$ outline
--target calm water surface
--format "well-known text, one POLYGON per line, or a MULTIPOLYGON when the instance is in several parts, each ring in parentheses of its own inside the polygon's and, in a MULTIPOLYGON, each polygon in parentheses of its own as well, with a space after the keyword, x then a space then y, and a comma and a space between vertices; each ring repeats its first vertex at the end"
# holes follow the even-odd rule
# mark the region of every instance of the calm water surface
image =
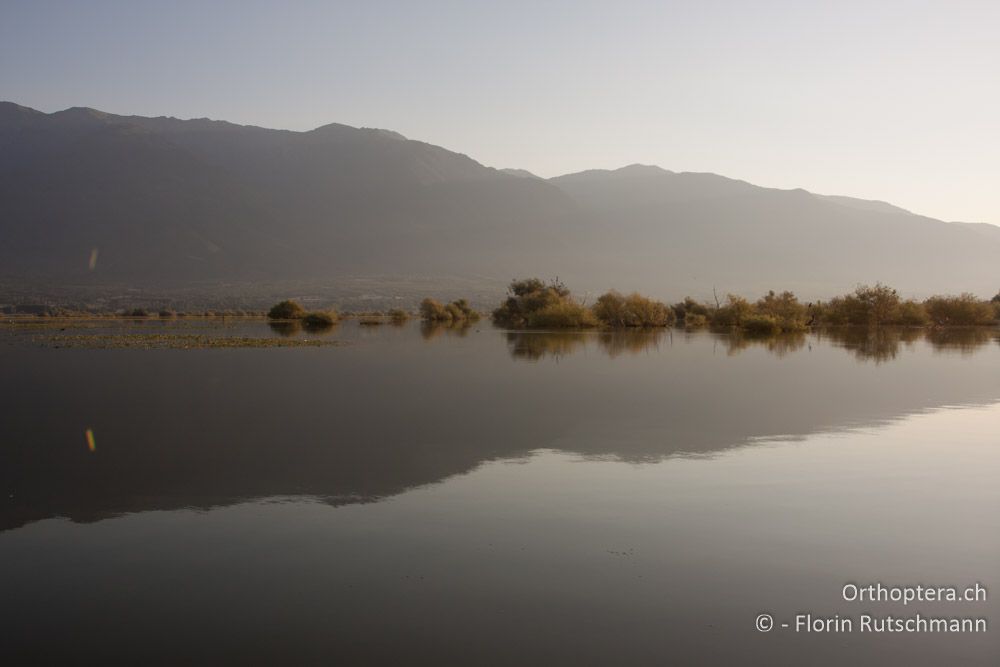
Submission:
POLYGON ((339 347, 187 350, 92 350, 39 348, 35 332, 7 329, 0 335, 0 491, 0 623, 4 663, 596 664, 997 665, 1000 661, 1000 614, 1000 341, 995 330, 952 331, 946 334, 829 332, 760 341, 712 333, 512 333, 482 325, 463 330, 342 324, 327 334, 271 330, 264 322, 108 324, 87 331, 210 332, 223 335, 323 336, 348 343, 339 347), (762 611, 791 624, 798 613, 857 619, 862 613, 988 618, 986 634, 795 634, 790 628, 758 633, 754 620, 762 611), (840 596, 847 583, 984 585, 993 597, 980 603, 846 603, 840 596))

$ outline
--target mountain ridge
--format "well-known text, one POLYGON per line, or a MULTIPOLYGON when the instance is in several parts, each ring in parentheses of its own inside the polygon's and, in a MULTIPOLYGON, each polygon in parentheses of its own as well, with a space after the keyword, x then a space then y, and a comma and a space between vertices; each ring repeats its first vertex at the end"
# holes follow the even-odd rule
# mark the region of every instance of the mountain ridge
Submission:
POLYGON ((7 102, 0 104, 0 204, 0 276, 8 281, 171 287, 197 282, 329 280, 348 275, 488 276, 499 290, 513 275, 557 275, 586 291, 607 288, 638 289, 666 297, 718 288, 751 294, 766 289, 794 289, 809 297, 829 296, 862 282, 886 281, 912 294, 967 290, 992 295, 1000 280, 1000 229, 984 223, 946 223, 879 201, 764 187, 712 173, 670 171, 657 166, 634 164, 613 170, 595 169, 544 179, 524 170, 490 168, 469 156, 386 130, 331 123, 306 131, 275 130, 217 120, 114 115, 83 106, 48 114, 7 102), (101 257, 93 271, 87 261, 95 247, 101 257))

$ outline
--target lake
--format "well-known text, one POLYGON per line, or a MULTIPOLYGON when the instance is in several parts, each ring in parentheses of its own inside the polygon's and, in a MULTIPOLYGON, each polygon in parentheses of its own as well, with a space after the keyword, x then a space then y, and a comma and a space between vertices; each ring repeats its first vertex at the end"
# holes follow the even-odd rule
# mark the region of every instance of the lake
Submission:
POLYGON ((326 347, 239 349, 87 349, 46 344, 57 327, 8 326, 0 335, 0 485, 0 615, 4 663, 462 664, 630 665, 713 664, 997 665, 1000 661, 997 628, 984 633, 860 632, 861 614, 996 619, 1000 587, 1000 337, 996 329, 862 332, 843 330, 761 340, 714 332, 550 333, 506 332, 483 322, 466 329, 341 324, 328 332, 274 330, 261 320, 68 323, 59 335, 137 334, 318 338, 342 343, 326 347), (979 602, 848 602, 841 593, 846 585, 983 587, 995 596, 979 602), (795 632, 799 614, 855 620, 852 632, 795 632), (761 633, 756 619, 770 613, 774 628, 761 633))

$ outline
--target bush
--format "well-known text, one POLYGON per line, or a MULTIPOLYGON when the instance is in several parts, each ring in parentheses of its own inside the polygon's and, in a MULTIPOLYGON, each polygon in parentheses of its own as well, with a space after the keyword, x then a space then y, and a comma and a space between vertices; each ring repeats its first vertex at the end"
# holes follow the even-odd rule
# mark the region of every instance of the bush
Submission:
MULTIPOLYGON (((825 323, 838 325, 842 324, 876 326, 897 322, 901 316, 901 301, 896 290, 878 282, 874 287, 859 284, 854 293, 833 299, 828 305, 824 314, 826 319, 825 323)), ((912 308, 909 315, 913 315, 912 308)))
POLYGON ((338 321, 337 313, 332 311, 329 312, 316 311, 304 313, 300 318, 303 326, 312 329, 323 329, 331 327, 338 321))
POLYGON ((268 312, 267 317, 270 319, 278 319, 282 320, 299 319, 305 315, 305 311, 299 303, 293 300, 284 300, 273 306, 268 312))
POLYGON ((420 305, 420 311, 422 319, 432 322, 471 322, 479 319, 479 314, 470 307, 465 299, 460 299, 445 305, 431 298, 425 298, 420 305))
MULTIPOLYGON (((674 312, 676 320, 681 321, 687 326, 704 326, 711 314, 707 305, 695 301, 692 297, 688 296, 681 302, 676 303, 671 307, 674 312), (688 323, 687 319, 689 315, 703 316, 704 320, 701 324, 693 325, 688 323)), ((697 318, 694 318, 696 322, 701 321, 697 318)))
POLYGON ((558 279, 547 284, 536 278, 522 280, 513 280, 509 286, 507 299, 491 313, 493 321, 498 325, 513 328, 561 328, 594 326, 597 322, 592 312, 581 305, 571 298, 569 290, 558 279))
POLYGON ((410 314, 404 310, 398 309, 390 310, 388 314, 390 319, 394 323, 401 323, 405 322, 410 318, 410 314))
POLYGON ((421 318, 428 321, 443 321, 451 319, 443 304, 431 298, 425 298, 421 303, 419 307, 421 318))
POLYGON ((771 318, 777 326, 779 331, 801 331, 805 329, 808 318, 808 313, 806 307, 798 301, 797 297, 791 291, 785 291, 780 294, 770 291, 769 293, 757 301, 754 308, 756 315, 767 317, 771 318))
POLYGON ((617 292, 612 290, 599 297, 593 308, 593 314, 603 324, 610 327, 661 327, 673 324, 675 317, 673 311, 664 304, 642 296, 637 293, 624 296, 617 292))
POLYGON ((858 287, 855 292, 855 297, 859 300, 866 310, 868 315, 868 323, 876 326, 892 322, 897 317, 900 304, 900 299, 896 290, 878 282, 873 288, 863 285, 858 287))
POLYGON ((701 328, 707 326, 709 323, 708 317, 704 314, 692 312, 688 311, 683 320, 683 325, 687 328, 701 328))
POLYGON ((899 304, 896 315, 892 323, 904 326, 925 326, 929 321, 929 317, 923 304, 911 300, 907 300, 899 304))
POLYGON ((965 293, 959 296, 936 296, 925 301, 924 306, 931 323, 938 326, 953 325, 980 325, 991 324, 996 318, 996 312, 990 303, 979 299, 971 294, 965 293))
POLYGON ((528 317, 527 328, 586 328, 594 326, 598 323, 592 311, 573 301, 565 300, 560 302, 551 304, 533 312, 528 317))
POLYGON ((782 332, 782 325, 773 315, 756 313, 749 316, 744 319, 742 323, 742 328, 748 333, 754 335, 773 335, 782 332))
POLYGON ((165 319, 177 317, 177 313, 171 310, 167 309, 163 309, 159 311, 158 316, 165 319))
POLYGON ((711 313, 711 323, 713 326, 732 327, 738 327, 742 326, 744 321, 754 313, 754 307, 745 298, 732 294, 728 294, 726 303, 715 310, 711 313))
POLYGON ((148 311, 142 308, 135 308, 126 312, 124 316, 131 317, 143 318, 149 316, 148 311))

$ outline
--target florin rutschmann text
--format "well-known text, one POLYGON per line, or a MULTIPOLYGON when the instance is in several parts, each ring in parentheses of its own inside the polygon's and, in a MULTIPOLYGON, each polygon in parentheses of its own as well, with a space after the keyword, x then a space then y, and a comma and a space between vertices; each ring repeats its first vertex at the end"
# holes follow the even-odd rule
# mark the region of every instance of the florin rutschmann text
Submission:
MULTIPOLYGON (((755 624, 758 631, 767 632, 777 628, 798 633, 984 633, 988 631, 988 619, 982 616, 966 615, 932 615, 920 612, 899 614, 885 613, 876 614, 867 610, 860 614, 817 614, 810 612, 799 612, 787 619, 776 619, 769 613, 762 613, 757 616, 755 624)), ((964 586, 932 586, 920 585, 886 586, 878 582, 867 584, 847 583, 840 589, 843 602, 855 604, 898 604, 902 606, 931 603, 986 603, 988 590, 980 583, 964 586)))

